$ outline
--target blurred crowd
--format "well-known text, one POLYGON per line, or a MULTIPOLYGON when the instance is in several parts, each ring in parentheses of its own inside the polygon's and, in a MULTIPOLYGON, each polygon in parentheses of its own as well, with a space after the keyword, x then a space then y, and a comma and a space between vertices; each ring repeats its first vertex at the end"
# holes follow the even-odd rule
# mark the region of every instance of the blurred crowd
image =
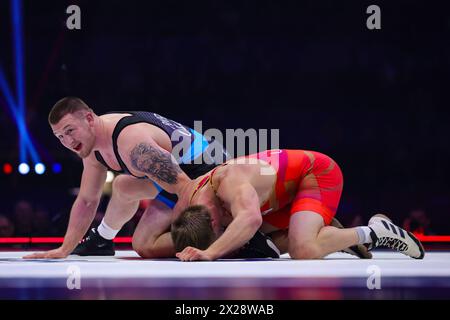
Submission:
MULTIPOLYGON (((39 205, 35 205, 26 200, 20 200, 15 205, 11 213, 4 212, 0 212, 0 237, 63 237, 66 231, 69 219, 70 208, 62 212, 50 213, 49 210, 39 205)), ((118 236, 132 236, 132 235, 145 207, 145 202, 143 202, 132 219, 124 226, 118 236)), ((104 211, 100 206, 92 223, 91 227, 97 227, 100 223, 104 215, 104 211)))
MULTIPOLYGON (((21 200, 16 203, 12 214, 0 213, 0 237, 43 237, 56 236, 60 237, 64 236, 67 226, 69 216, 69 212, 62 214, 51 215, 47 209, 31 203, 25 200, 21 200)), ((397 217, 390 215, 393 220, 403 226, 404 229, 419 235, 434 235, 434 233, 431 219, 427 214, 425 210, 421 208, 413 208, 405 217, 403 221, 399 221, 397 217)), ((123 227, 117 236, 132 236, 135 228, 141 217, 144 211, 148 206, 150 200, 143 200, 133 218, 123 227)), ((351 215, 338 214, 337 218, 341 220, 346 227, 354 227, 364 225, 368 222, 364 216, 359 214, 351 215)), ((99 209, 90 227, 97 227, 100 223, 104 215, 104 210, 99 209)))

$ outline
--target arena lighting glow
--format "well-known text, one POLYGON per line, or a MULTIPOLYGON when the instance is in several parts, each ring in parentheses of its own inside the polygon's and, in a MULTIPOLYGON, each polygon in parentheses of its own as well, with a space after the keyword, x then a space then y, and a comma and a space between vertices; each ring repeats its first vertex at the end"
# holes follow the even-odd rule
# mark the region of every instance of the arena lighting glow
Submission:
MULTIPOLYGON (((11 0, 11 12, 13 33, 15 74, 17 99, 16 109, 20 116, 18 119, 23 119, 25 115, 25 93, 23 59, 23 48, 22 25, 22 18, 21 14, 22 0, 11 0)), ((21 161, 26 161, 25 149, 29 142, 24 135, 23 127, 23 123, 17 122, 19 129, 20 139, 21 161)), ((37 163, 37 158, 33 160, 37 163)))
POLYGON ((106 183, 111 183, 113 181, 114 177, 114 176, 113 172, 109 171, 107 171, 106 183))
POLYGON ((2 68, 0 66, 0 87, 6 100, 7 106, 12 115, 17 127, 19 133, 20 143, 19 141, 20 153, 20 161, 25 163, 26 159, 26 150, 28 150, 34 162, 39 162, 39 158, 36 150, 30 138, 24 119, 25 117, 20 113, 15 100, 13 96, 12 91, 7 82, 5 74, 2 68))
MULTIPOLYGON (((54 243, 59 244, 63 243, 64 237, 0 237, 0 244, 43 244, 54 243)), ((132 237, 117 237, 112 241, 115 243, 128 244, 132 244, 132 237)))
POLYGON ((46 169, 45 165, 41 163, 37 163, 34 168, 36 173, 39 175, 43 174, 44 173, 46 169))
POLYGON ((20 174, 25 175, 29 173, 30 169, 29 165, 25 163, 21 163, 18 167, 18 170, 20 174))
POLYGON ((4 73, 1 67, 0 70, 0 89, 1 89, 6 100, 7 105, 13 116, 14 120, 16 123, 19 133, 20 143, 19 141, 20 153, 20 161, 22 162, 26 160, 25 157, 26 157, 25 152, 25 145, 23 140, 23 136, 21 133, 21 128, 17 125, 19 116, 13 96, 10 87, 9 87, 4 73))
POLYGON ((62 172, 62 168, 61 164, 57 163, 54 163, 52 167, 53 172, 56 174, 58 174, 62 172))
POLYGON ((5 163, 3 166, 3 170, 4 174, 11 174, 13 170, 12 165, 8 163, 5 163))
POLYGON ((25 114, 25 83, 24 79, 23 44, 22 19, 21 9, 22 5, 22 0, 11 0, 11 13, 13 26, 14 48, 14 58, 15 63, 16 77, 17 102, 18 110, 23 117, 25 114))
MULTIPOLYGON (((19 145, 20 149, 19 158, 20 162, 26 162, 26 151, 28 150, 32 158, 33 162, 40 162, 39 157, 37 152, 32 142, 25 124, 23 117, 20 116, 14 106, 10 106, 8 103, 8 108, 12 114, 14 120, 18 131, 20 142, 19 140, 19 145)), ((0 77, 0 87, 2 87, 1 84, 4 81, 1 81, 1 76, 0 77)), ((7 97, 7 93, 4 92, 4 96, 7 97)), ((4 106, 4 104, 1 105, 4 106)), ((0 74, 1 75, 1 70, 0 74)), ((5 99, 8 100, 10 99, 5 99)))
POLYGON ((7 82, 5 74, 0 67, 0 88, 3 92, 9 109, 12 114, 17 126, 19 135, 19 158, 22 163, 27 162, 27 157, 26 152, 28 151, 30 154, 34 163, 40 162, 38 154, 30 138, 25 122, 25 92, 23 46, 23 25, 21 8, 22 10, 22 0, 11 0, 12 33, 13 37, 14 59, 16 87, 17 92, 16 99, 14 99, 14 95, 7 82))
POLYGON ((29 244, 30 242, 30 238, 26 237, 3 237, 5 238, 0 238, 0 244, 29 244))

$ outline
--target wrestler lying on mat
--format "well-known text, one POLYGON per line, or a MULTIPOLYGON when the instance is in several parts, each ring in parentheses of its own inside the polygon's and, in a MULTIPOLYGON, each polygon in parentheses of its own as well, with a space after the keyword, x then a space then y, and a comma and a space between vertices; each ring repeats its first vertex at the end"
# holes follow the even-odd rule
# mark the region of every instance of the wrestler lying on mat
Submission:
POLYGON ((288 252, 292 259, 317 259, 352 246, 364 244, 370 249, 377 247, 387 247, 398 251, 413 258, 420 259, 424 258, 424 250, 418 239, 412 234, 393 224, 390 219, 383 215, 376 215, 371 218, 368 225, 354 228, 342 229, 330 225, 336 213, 343 187, 343 177, 338 165, 330 157, 317 152, 298 150, 271 150, 229 161, 195 180, 197 185, 190 193, 188 207, 183 210, 172 224, 171 232, 178 258, 184 261, 205 260, 214 260, 225 256, 246 244, 258 230, 270 235, 282 253, 288 252))

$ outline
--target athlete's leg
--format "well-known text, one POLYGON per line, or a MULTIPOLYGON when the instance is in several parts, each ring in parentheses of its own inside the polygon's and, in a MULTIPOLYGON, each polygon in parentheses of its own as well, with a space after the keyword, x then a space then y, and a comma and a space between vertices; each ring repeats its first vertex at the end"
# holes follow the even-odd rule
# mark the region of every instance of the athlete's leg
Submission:
POLYGON ((116 178, 113 182, 113 192, 112 197, 109 203, 103 219, 99 226, 90 230, 89 234, 76 248, 72 253, 83 256, 92 255, 105 255, 110 256, 115 254, 113 240, 124 224, 130 220, 136 212, 139 204, 139 200, 143 199, 154 198, 158 191, 156 187, 150 181, 137 179, 133 177, 121 175, 116 178))
POLYGON ((133 236, 133 248, 142 258, 156 258, 175 257, 175 251, 170 232, 170 228, 172 220, 172 209, 162 202, 157 200, 152 200, 148 208, 144 212, 137 226, 133 236))
MULTIPOLYGON (((289 248, 289 228, 280 230, 269 232, 267 234, 280 251, 281 254, 287 253, 289 248)), ((344 252, 357 256, 361 258, 371 258, 372 255, 367 249, 364 245, 360 244, 360 245, 350 247, 354 250, 351 252, 347 251, 350 249, 344 249, 344 252)), ((330 235, 330 232, 335 232, 328 227, 323 227, 319 233, 321 238, 323 235, 322 241, 327 241, 325 238, 330 235)), ((339 229, 344 229, 344 227, 334 218, 331 225, 339 229)), ((333 248, 328 249, 332 250, 333 248)))
POLYGON ((324 226, 324 221, 321 215, 312 211, 301 211, 292 215, 289 227, 289 253, 292 259, 318 259, 334 252, 340 251, 350 246, 360 243, 360 238, 356 228, 340 229, 330 226, 324 226))
POLYGON ((292 258, 299 259, 314 259, 321 258, 330 253, 345 249, 358 243, 360 238, 356 229, 339 229, 335 227, 329 226, 336 212, 342 192, 343 182, 342 172, 336 162, 326 155, 315 152, 304 152, 308 157, 310 164, 309 174, 301 178, 298 192, 291 206, 291 216, 289 224, 289 252, 292 258))
POLYGON ((126 222, 127 222, 131 219, 138 209, 139 201, 143 199, 153 199, 158 193, 158 191, 151 181, 144 179, 138 179, 134 177, 125 175, 119 175, 114 179, 112 187, 113 187, 112 196, 110 200, 103 220, 109 228, 116 230, 120 230, 126 222))

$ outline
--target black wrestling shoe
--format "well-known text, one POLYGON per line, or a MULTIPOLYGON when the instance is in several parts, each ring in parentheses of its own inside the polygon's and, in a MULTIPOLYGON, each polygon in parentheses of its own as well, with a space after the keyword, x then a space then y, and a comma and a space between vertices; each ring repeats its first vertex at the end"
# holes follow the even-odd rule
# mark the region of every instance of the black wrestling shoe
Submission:
POLYGON ((84 256, 114 256, 115 254, 113 240, 109 240, 105 239, 99 235, 96 228, 92 228, 89 233, 88 236, 81 241, 71 254, 75 255, 84 256))
MULTIPOLYGON (((369 251, 367 247, 361 244, 358 244, 345 249, 340 252, 342 252, 350 254, 360 258, 361 259, 371 259, 372 257, 372 253, 370 252, 369 251)), ((344 228, 342 224, 335 218, 334 217, 330 225, 341 229, 344 228)))
POLYGON ((258 230, 253 237, 239 250, 231 257, 236 259, 253 258, 280 258, 280 252, 273 242, 270 238, 258 230))

